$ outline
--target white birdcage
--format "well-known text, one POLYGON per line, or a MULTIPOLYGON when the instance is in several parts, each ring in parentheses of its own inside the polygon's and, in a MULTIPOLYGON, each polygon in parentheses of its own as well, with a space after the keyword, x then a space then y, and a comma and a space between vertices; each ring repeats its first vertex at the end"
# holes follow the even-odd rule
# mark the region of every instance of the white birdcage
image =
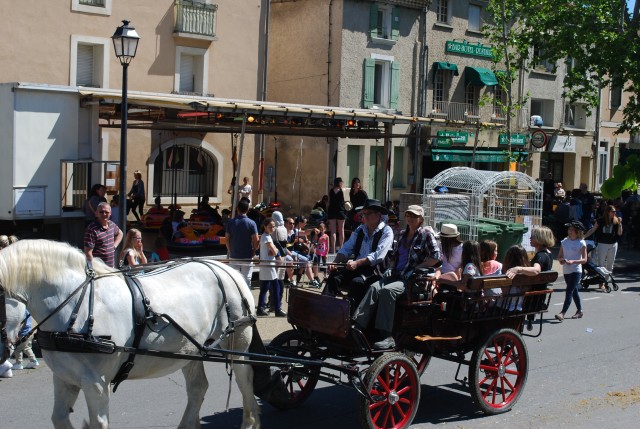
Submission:
POLYGON ((438 229, 444 221, 456 220, 462 239, 469 240, 478 240, 478 226, 489 223, 493 220, 511 224, 524 225, 523 230, 526 228, 521 244, 529 251, 533 250, 529 243, 529 238, 532 226, 541 225, 542 215, 543 185, 524 173, 507 171, 501 172, 478 170, 465 167, 454 167, 441 172, 431 179, 426 179, 424 186, 423 203, 426 224, 438 229), (442 193, 442 187, 447 188, 442 193))

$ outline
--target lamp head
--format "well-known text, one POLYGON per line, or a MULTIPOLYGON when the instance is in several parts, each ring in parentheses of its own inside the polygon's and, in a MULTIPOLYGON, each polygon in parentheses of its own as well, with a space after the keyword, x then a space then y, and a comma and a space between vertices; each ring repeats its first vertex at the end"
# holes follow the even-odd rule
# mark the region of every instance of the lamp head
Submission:
POLYGON ((130 26, 128 20, 123 20, 123 25, 118 27, 112 37, 115 53, 122 65, 129 64, 131 60, 135 57, 139 40, 140 38, 134 27, 130 26))

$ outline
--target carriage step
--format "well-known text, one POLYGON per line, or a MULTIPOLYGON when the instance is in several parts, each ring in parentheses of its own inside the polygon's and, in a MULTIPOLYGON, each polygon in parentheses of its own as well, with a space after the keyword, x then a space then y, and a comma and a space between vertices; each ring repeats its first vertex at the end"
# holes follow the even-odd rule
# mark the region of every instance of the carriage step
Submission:
POLYGON ((414 338, 419 341, 441 341, 454 340, 458 340, 462 339, 462 336, 454 336, 448 337, 440 336, 422 335, 418 335, 414 337, 414 338))

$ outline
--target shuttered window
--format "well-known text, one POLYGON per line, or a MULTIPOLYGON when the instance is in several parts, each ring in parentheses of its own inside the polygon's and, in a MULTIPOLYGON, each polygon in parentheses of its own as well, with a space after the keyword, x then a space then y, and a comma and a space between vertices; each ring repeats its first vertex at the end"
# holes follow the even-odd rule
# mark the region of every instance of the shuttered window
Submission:
POLYGON ((363 108, 370 108, 376 107, 388 109, 397 109, 398 105, 400 85, 400 67, 399 62, 393 61, 377 60, 373 58, 367 58, 364 63, 363 108))
POLYGON ((90 45, 83 45, 81 44, 77 46, 77 57, 76 80, 76 86, 97 86, 94 80, 94 47, 90 45))
POLYGON ((399 8, 388 5, 380 5, 376 3, 372 3, 370 6, 370 19, 369 30, 371 38, 375 38, 391 40, 398 40, 399 34, 399 8))
POLYGON ((190 55, 182 54, 180 62, 180 92, 194 92, 194 56, 190 55))

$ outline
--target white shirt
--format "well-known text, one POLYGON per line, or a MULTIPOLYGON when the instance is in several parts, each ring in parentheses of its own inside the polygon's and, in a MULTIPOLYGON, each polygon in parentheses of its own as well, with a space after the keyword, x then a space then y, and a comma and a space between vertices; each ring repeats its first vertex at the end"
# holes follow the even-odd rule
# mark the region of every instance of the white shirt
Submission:
POLYGON ((251 203, 251 199, 252 189, 251 185, 247 183, 247 184, 239 188, 239 193, 241 198, 244 197, 248 198, 251 203))
POLYGON ((260 258, 261 262, 259 270, 259 278, 261 281, 266 280, 274 280, 277 278, 276 263, 275 265, 276 256, 270 255, 269 252, 269 243, 273 243, 273 240, 270 234, 264 233, 260 240, 260 258), (264 261, 275 261, 271 264, 264 263, 264 261))
MULTIPOLYGON (((581 249, 586 247, 586 241, 577 239, 575 240, 571 240, 567 237, 561 241, 561 244, 563 252, 563 258, 570 260, 576 260, 581 259, 581 249)), ((582 268, 581 264, 563 264, 563 274, 567 274, 579 272, 582 272, 582 268)))

